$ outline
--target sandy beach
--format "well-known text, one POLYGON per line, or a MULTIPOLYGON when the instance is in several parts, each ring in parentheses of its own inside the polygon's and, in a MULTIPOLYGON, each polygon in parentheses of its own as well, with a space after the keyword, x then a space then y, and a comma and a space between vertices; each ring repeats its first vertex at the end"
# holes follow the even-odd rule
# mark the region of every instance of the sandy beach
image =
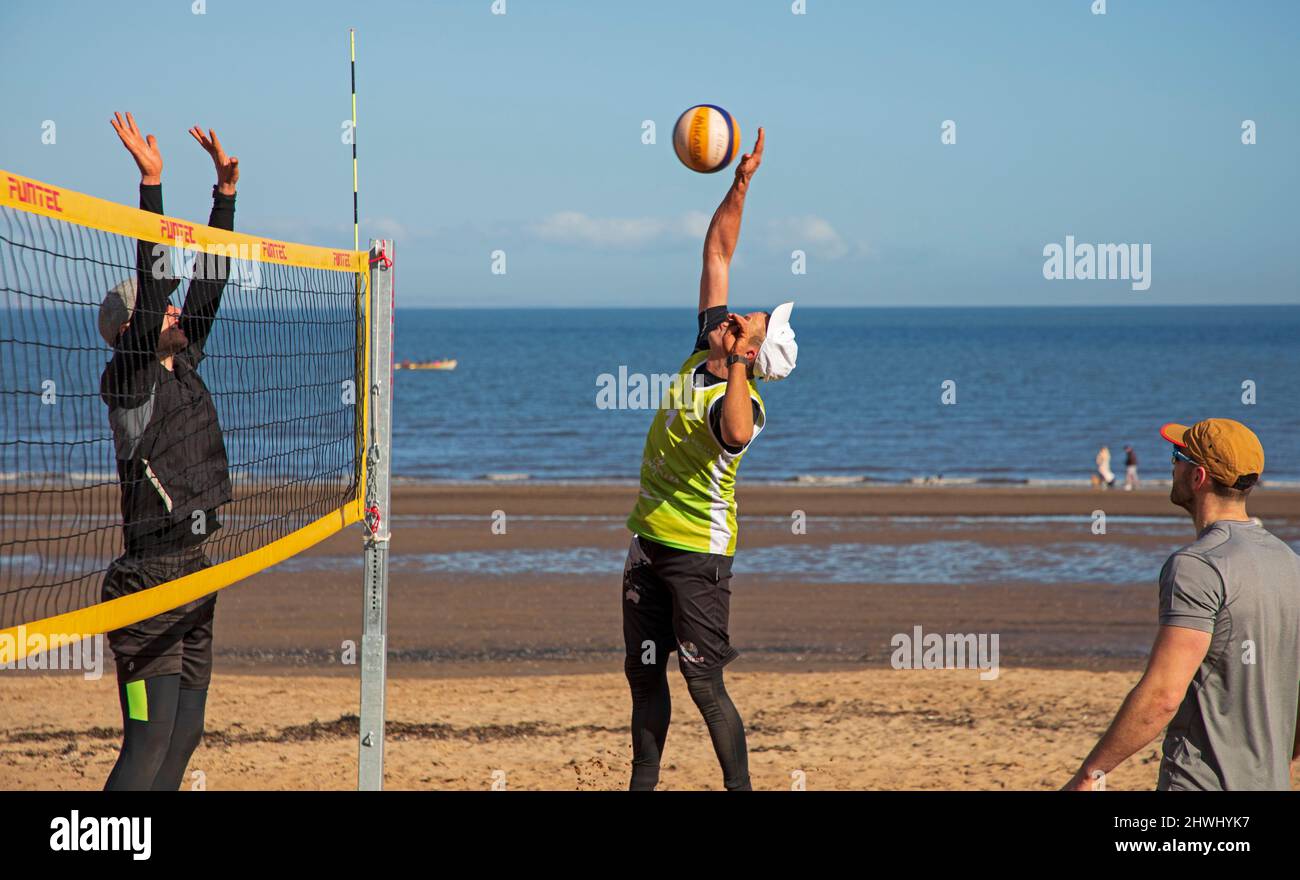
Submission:
MULTIPOLYGON (((1015 488, 824 487, 742 486, 740 546, 733 583, 732 637, 743 656, 729 668, 729 688, 748 726, 753 779, 757 788, 860 789, 1047 789, 1061 786, 1138 678, 1155 628, 1156 576, 1165 555, 1193 538, 1190 525, 1158 489, 1134 492, 1015 488), (1000 642, 999 676, 982 681, 977 669, 904 670, 890 667, 891 638, 919 626, 927 632, 994 634, 1000 642), (1108 517, 1105 535, 1092 530, 1098 509, 1108 517)), ((620 571, 628 536, 622 524, 635 486, 476 485, 398 486, 393 512, 387 777, 390 788, 443 789, 614 789, 625 787, 630 758, 626 732, 629 701, 621 671, 620 571)), ((355 528, 270 571, 223 591, 217 605, 216 664, 205 740, 190 766, 208 789, 347 789, 355 786, 358 671, 347 660, 348 642, 359 640, 361 602, 360 533, 355 528)), ((111 664, 98 681, 74 673, 0 672, 0 788, 100 788, 116 755, 119 722, 111 664)), ((717 789, 722 786, 703 725, 674 670, 674 713, 662 789, 717 789)), ((1251 511, 1293 544, 1300 533, 1300 492, 1262 489, 1252 501, 1251 511)), ((1109 788, 1151 788, 1158 768, 1158 742, 1113 773, 1109 788)))
MULTIPOLYGON (((972 671, 743 672, 738 664, 728 686, 747 723, 751 770, 755 789, 789 789, 801 780, 808 790, 989 789, 1052 789, 1064 784, 1134 680, 1131 673, 1028 669, 1006 669, 997 682, 981 682, 972 671)), ((625 788, 631 754, 625 727, 629 702, 621 673, 580 675, 430 678, 396 675, 389 688, 386 788, 486 790, 501 779, 509 790, 615 790, 625 788)), ((220 674, 212 683, 206 739, 190 763, 190 783, 211 790, 344 790, 356 787, 358 689, 353 676, 220 674)), ((63 675, 53 679, 5 680, 0 692, 0 710, 10 722, 0 744, 0 788, 83 789, 101 787, 117 755, 118 720, 111 675, 93 683, 63 675)), ((668 738, 660 789, 721 790, 721 780, 707 734, 677 675, 672 675, 674 722, 668 738)), ((1159 758, 1154 744, 1108 779, 1110 789, 1150 789, 1155 782, 1159 758)))

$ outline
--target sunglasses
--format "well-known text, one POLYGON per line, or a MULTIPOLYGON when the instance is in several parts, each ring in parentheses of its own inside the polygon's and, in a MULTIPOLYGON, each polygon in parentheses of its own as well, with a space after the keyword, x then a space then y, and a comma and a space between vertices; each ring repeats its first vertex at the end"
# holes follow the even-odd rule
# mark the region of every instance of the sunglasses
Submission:
POLYGON ((1195 467, 1200 467, 1200 464, 1180 451, 1179 447, 1174 447, 1172 451, 1172 463, 1176 464, 1179 460, 1185 462, 1195 467))

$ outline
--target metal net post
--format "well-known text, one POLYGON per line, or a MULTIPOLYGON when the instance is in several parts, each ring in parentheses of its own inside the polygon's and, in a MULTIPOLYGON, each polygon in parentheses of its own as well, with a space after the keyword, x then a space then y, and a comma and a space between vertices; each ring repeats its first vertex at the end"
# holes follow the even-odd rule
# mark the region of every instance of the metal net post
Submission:
POLYGON ((367 352, 368 400, 365 496, 363 500, 366 511, 363 626, 361 646, 361 677, 358 790, 376 790, 383 788, 383 753, 385 706, 387 634, 388 554, 391 501, 390 484, 393 316, 394 290, 393 241, 373 239, 370 246, 368 338, 367 352))

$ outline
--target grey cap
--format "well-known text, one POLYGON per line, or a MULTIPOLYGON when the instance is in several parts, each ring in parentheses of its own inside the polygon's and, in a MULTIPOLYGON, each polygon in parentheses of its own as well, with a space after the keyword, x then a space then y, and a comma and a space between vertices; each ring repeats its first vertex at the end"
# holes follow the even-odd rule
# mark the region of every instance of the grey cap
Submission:
MULTIPOLYGON (((135 276, 131 276, 108 291, 101 303, 98 320, 99 332, 109 346, 114 345, 122 325, 130 321, 134 312, 138 290, 137 280, 135 276)), ((168 298, 180 283, 177 278, 166 277, 160 280, 165 287, 168 298)))

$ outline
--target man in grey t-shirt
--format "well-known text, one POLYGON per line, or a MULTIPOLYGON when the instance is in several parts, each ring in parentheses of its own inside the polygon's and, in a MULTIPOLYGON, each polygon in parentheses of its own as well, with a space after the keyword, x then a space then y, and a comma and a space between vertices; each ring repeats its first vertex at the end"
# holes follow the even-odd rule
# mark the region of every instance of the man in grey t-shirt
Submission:
POLYGON ((1158 790, 1285 790, 1291 788, 1291 765, 1300 755, 1297 733, 1300 698, 1300 557, 1246 514, 1246 497, 1263 472, 1264 454, 1256 435, 1237 421, 1210 418, 1190 427, 1174 424, 1163 426, 1161 436, 1174 444, 1171 501, 1191 513, 1199 538, 1170 556, 1160 573, 1159 630, 1144 676, 1123 703, 1112 724, 1066 787, 1070 790, 1094 790, 1107 773, 1150 742, 1167 724, 1158 790))

